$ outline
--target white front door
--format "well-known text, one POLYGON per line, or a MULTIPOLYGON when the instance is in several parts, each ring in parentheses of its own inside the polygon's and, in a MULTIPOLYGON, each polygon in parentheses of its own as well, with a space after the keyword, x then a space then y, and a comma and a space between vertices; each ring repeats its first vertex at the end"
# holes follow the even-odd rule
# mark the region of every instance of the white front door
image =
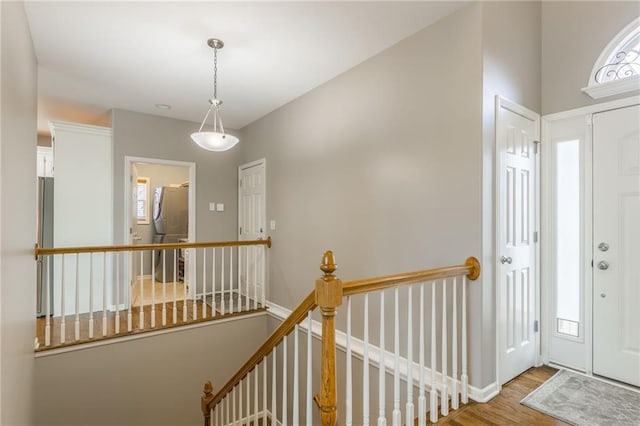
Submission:
POLYGON ((640 386, 640 270, 637 265, 640 260, 640 105, 593 114, 593 242, 593 279, 594 291, 593 314, 593 373, 640 386))
MULTIPOLYGON (((262 159, 239 167, 239 240, 254 240, 263 239, 266 234, 266 214, 265 210, 266 204, 266 181, 265 170, 266 160, 262 159)), ((249 246, 240 248, 239 276, 240 280, 240 294, 245 295, 247 305, 253 307, 263 302, 265 277, 263 276, 265 256, 264 246, 249 246)))
POLYGON ((539 116, 535 113, 501 98, 496 99, 497 194, 498 198, 497 227, 497 258, 496 269, 499 366, 499 383, 503 384, 534 365, 536 361, 536 341, 534 329, 536 314, 536 297, 537 283, 535 234, 537 223, 536 192, 536 143, 539 133, 539 116))

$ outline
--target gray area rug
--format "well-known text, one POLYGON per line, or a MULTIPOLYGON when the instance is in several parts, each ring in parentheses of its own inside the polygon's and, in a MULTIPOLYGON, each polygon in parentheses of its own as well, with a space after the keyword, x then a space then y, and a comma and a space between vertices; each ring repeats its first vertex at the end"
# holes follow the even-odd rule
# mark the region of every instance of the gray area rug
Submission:
POLYGON ((608 425, 640 426, 640 393, 623 388, 565 370, 561 370, 522 400, 522 404, 573 425, 608 425))

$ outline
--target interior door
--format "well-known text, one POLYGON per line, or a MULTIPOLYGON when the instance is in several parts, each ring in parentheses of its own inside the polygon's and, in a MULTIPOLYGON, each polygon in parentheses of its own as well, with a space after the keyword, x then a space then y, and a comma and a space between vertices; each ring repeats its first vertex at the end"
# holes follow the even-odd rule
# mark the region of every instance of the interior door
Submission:
MULTIPOLYGON (((239 167, 239 240, 256 240, 265 238, 266 231, 265 192, 266 194, 265 159, 244 165, 239 167)), ((240 247, 240 262, 239 266, 240 286, 240 293, 255 301, 260 301, 264 290, 265 277, 261 274, 264 269, 264 246, 254 247, 240 247)))
MULTIPOLYGON (((136 163, 131 163, 130 192, 130 201, 129 199, 130 206, 129 211, 130 219, 129 217, 130 225, 130 239, 129 244, 133 245, 138 244, 141 239, 139 235, 138 228, 137 203, 138 197, 138 189, 137 185, 138 179, 138 171, 136 163)), ((143 271, 139 271, 140 265, 135 260, 137 252, 129 252, 130 273, 129 282, 132 287, 136 278, 137 277, 143 275, 143 271)))
POLYGON ((539 136, 539 116, 531 111, 498 97, 496 103, 496 135, 498 202, 497 225, 497 259, 496 270, 498 299, 497 303, 498 317, 499 379, 501 385, 534 365, 536 361, 536 344, 535 331, 537 278, 535 233, 537 224, 536 193, 536 142, 539 136))
POLYGON ((637 264, 640 259, 640 105, 593 114, 593 234, 594 238, 593 267, 594 300, 593 305, 593 373, 640 386, 640 271, 637 264))

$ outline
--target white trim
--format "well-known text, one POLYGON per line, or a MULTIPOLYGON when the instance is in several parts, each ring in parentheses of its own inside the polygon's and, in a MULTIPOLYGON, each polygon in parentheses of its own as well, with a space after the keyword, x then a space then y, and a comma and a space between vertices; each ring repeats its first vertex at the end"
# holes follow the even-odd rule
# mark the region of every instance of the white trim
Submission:
POLYGON ((35 358, 51 356, 71 352, 90 349, 102 346, 117 344, 140 339, 146 338, 203 327, 212 326, 224 323, 252 318, 265 315, 267 314, 263 311, 250 313, 239 316, 224 318, 217 320, 201 322, 163 329, 141 332, 135 334, 92 342, 79 344, 61 348, 41 351, 35 353, 35 358))
POLYGON ((617 109, 640 104, 640 96, 636 95, 625 98, 587 106, 564 111, 545 115, 542 118, 547 121, 553 121, 576 117, 580 115, 583 115, 602 112, 610 110, 617 109))
MULTIPOLYGON (((189 242, 196 242, 196 162, 190 162, 131 156, 124 156, 124 218, 123 222, 124 240, 125 243, 130 243, 130 239, 129 228, 132 226, 131 219, 131 170, 132 164, 137 163, 172 166, 177 167, 185 167, 189 169, 189 177, 188 196, 189 200, 188 227, 188 238, 189 242)), ((196 277, 195 262, 189 262, 189 266, 188 277, 196 277)), ((189 298, 194 298, 195 285, 192 286, 185 282, 188 286, 189 292, 189 298)), ((131 269, 127 259, 124 266, 126 275, 126 271, 131 269)), ((125 292, 125 299, 129 292, 125 292)), ((128 299, 123 302, 128 303, 128 299)), ((131 283, 125 283, 127 286, 131 283)))
MULTIPOLYGON (((475 401, 480 402, 486 402, 498 394, 500 390, 495 382, 482 389, 473 386, 469 386, 469 397, 475 401)), ((275 319, 283 321, 292 313, 292 311, 271 301, 266 302, 268 315, 275 319)), ((364 358, 364 343, 361 339, 351 336, 351 350, 353 357, 362 361, 364 358)), ((380 366, 379 347, 369 343, 368 350, 370 365, 377 369, 380 366)), ((394 360, 395 356, 393 352, 385 351, 384 359, 382 361, 387 374, 394 375, 394 360)), ((336 348, 345 353, 346 353, 346 335, 343 331, 335 330, 336 348)), ((406 358, 401 356, 399 359, 399 367, 400 379, 406 383, 407 379, 408 361, 406 358)), ((312 336, 318 340, 322 340, 322 324, 314 319, 312 322, 312 336)), ((420 382, 420 367, 418 363, 414 361, 413 365, 412 378, 413 386, 418 387, 420 382)), ((431 388, 431 369, 425 366, 425 382, 427 387, 431 388)), ((436 388, 441 392, 442 386, 442 378, 441 373, 436 372, 436 388)), ((308 332, 308 322, 304 321, 297 326, 302 332, 308 332)), ((449 393, 453 390, 451 385, 448 389, 449 393)))
POLYGON ((99 136, 112 136, 112 129, 108 127, 90 125, 61 121, 53 120, 49 120, 49 126, 52 136, 55 138, 56 131, 65 131, 72 132, 78 134, 87 134, 99 136))
MULTIPOLYGON (((500 269, 499 260, 501 255, 500 238, 500 189, 501 183, 500 178, 501 156, 498 148, 497 132, 500 109, 503 108, 534 122, 534 139, 540 141, 537 158, 535 155, 536 185, 535 199, 537 204, 536 209, 535 228, 539 236, 535 249, 535 299, 535 319, 539 325, 535 340, 535 354, 534 365, 540 365, 542 361, 541 350, 541 330, 540 291, 541 286, 540 265, 540 216, 541 210, 540 201, 540 159, 543 148, 540 136, 541 118, 539 114, 504 97, 496 94, 495 98, 494 145, 494 162, 495 166, 494 189, 495 198, 494 215, 494 268, 495 286, 498 282, 497 273, 500 269)), ((499 320, 500 298, 500 291, 496 286, 494 298, 495 306, 494 312, 495 328, 495 381, 499 393, 502 388, 500 381, 500 325, 499 320)))
POLYGON ((598 99, 610 96, 632 92, 640 90, 640 74, 618 80, 615 80, 603 83, 599 83, 581 89, 581 91, 587 94, 594 99, 598 99))
POLYGON ((620 94, 636 90, 640 90, 640 75, 635 75, 628 78, 601 83, 595 82, 595 74, 605 65, 621 46, 628 42, 630 36, 635 33, 640 25, 640 16, 631 22, 620 31, 607 45, 602 51, 593 66, 586 87, 581 90, 593 98, 596 99, 617 94, 620 94))

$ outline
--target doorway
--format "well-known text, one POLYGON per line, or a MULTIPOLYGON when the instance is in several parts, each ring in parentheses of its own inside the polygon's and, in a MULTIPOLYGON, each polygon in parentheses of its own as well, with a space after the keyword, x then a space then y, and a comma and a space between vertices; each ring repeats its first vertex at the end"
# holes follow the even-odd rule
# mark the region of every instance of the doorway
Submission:
MULTIPOLYGON (((125 242, 132 245, 166 243, 195 242, 195 163, 135 157, 125 157, 125 201, 124 218, 125 242), (172 200, 170 204, 164 201, 172 200)), ((124 270, 128 274, 124 281, 131 286, 131 304, 135 306, 149 304, 148 295, 154 294, 151 287, 167 287, 167 295, 179 294, 181 299, 185 291, 189 298, 193 297, 194 290, 185 277, 195 276, 195 270, 168 271, 166 265, 178 265, 175 258, 167 259, 163 262, 163 252, 154 252, 153 259, 150 251, 133 252, 126 260, 124 270), (172 286, 180 287, 179 291, 174 291, 172 286), (162 269, 157 265, 165 265, 162 269), (174 283, 173 276, 177 277, 174 283)), ((178 251, 168 250, 166 256, 172 256, 178 251)), ((186 262, 184 268, 193 267, 186 262)))
POLYGON ((545 317, 548 323, 545 329, 545 361, 610 378, 640 387, 640 337, 637 326, 640 321, 640 311, 636 308, 640 297, 640 274, 634 264, 640 256, 640 228, 636 219, 640 216, 640 98, 630 98, 545 117, 545 160, 546 192, 545 233, 545 302, 548 307, 545 317))
POLYGON ((496 218, 497 223, 496 282, 497 311, 498 385, 504 384, 536 364, 537 357, 537 297, 538 281, 537 260, 538 210, 537 206, 538 168, 539 114, 498 96, 496 100, 496 179, 498 203, 496 218))

